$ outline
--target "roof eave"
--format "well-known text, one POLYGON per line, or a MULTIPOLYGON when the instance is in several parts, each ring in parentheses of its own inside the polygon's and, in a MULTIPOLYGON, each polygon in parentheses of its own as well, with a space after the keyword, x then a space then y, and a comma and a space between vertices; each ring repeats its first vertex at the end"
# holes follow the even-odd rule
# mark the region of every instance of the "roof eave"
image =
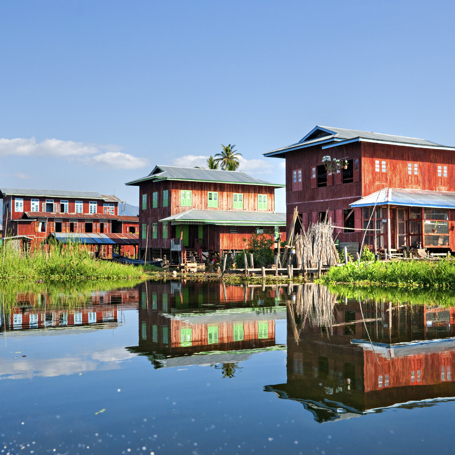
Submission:
POLYGON ((323 141, 319 141, 305 144, 306 143, 298 143, 281 149, 277 149, 273 151, 262 154, 267 157, 285 158, 284 154, 293 151, 305 148, 316 146, 327 143, 334 142, 338 142, 337 139, 332 138, 323 141))
POLYGON ((347 140, 324 146, 321 148, 324 150, 357 142, 363 142, 402 146, 417 148, 425 148, 438 150, 442 150, 455 151, 455 147, 451 147, 438 145, 432 145, 414 144, 402 142, 388 141, 384 141, 375 139, 359 138, 360 137, 348 140, 347 140))

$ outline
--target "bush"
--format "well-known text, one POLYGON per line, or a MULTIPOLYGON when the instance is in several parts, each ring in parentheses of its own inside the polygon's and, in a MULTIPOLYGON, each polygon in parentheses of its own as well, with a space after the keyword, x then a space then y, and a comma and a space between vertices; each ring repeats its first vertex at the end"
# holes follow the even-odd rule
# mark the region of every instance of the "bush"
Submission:
POLYGON ((376 260, 375 254, 373 253, 367 245, 364 245, 361 256, 361 261, 364 262, 371 262, 376 260))
MULTIPOLYGON (((265 267, 274 263, 274 253, 272 247, 274 242, 273 235, 267 234, 253 234, 250 239, 244 239, 247 244, 247 248, 245 252, 247 253, 247 259, 249 262, 249 254, 253 252, 254 263, 255 267, 265 267)), ((236 255, 235 260, 236 268, 245 268, 244 257, 244 253, 242 251, 236 255)))

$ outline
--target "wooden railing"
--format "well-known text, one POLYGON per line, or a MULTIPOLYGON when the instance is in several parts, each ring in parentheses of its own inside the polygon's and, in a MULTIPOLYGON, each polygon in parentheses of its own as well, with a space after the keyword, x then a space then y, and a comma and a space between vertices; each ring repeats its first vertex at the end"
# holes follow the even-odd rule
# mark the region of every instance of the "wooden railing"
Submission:
POLYGON ((203 262, 202 249, 198 241, 198 239, 195 239, 194 244, 194 248, 198 255, 201 262, 203 262))

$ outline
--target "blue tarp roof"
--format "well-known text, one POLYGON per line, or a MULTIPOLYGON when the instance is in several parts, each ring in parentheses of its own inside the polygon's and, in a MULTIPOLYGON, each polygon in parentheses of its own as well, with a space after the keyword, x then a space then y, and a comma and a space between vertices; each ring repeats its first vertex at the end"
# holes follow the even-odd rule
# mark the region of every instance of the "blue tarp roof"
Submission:
POLYGON ((349 205, 354 208, 357 207, 370 207, 376 205, 380 206, 387 205, 434 208, 455 209, 455 192, 446 192, 423 190, 386 188, 362 198, 349 205))
POLYGON ((138 234, 106 234, 84 233, 55 233, 51 234, 58 241, 62 243, 80 243, 87 244, 110 245, 138 245, 138 234))

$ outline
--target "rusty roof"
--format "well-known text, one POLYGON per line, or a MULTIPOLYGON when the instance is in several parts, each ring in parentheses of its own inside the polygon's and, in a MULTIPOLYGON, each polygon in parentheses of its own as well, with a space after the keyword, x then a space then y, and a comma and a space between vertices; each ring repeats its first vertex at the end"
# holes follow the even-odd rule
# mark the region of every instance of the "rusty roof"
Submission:
POLYGON ((139 216, 122 216, 107 214, 95 214, 73 213, 63 213, 41 212, 24 212, 21 218, 47 218, 70 219, 101 219, 114 220, 126 222, 139 223, 139 216))

